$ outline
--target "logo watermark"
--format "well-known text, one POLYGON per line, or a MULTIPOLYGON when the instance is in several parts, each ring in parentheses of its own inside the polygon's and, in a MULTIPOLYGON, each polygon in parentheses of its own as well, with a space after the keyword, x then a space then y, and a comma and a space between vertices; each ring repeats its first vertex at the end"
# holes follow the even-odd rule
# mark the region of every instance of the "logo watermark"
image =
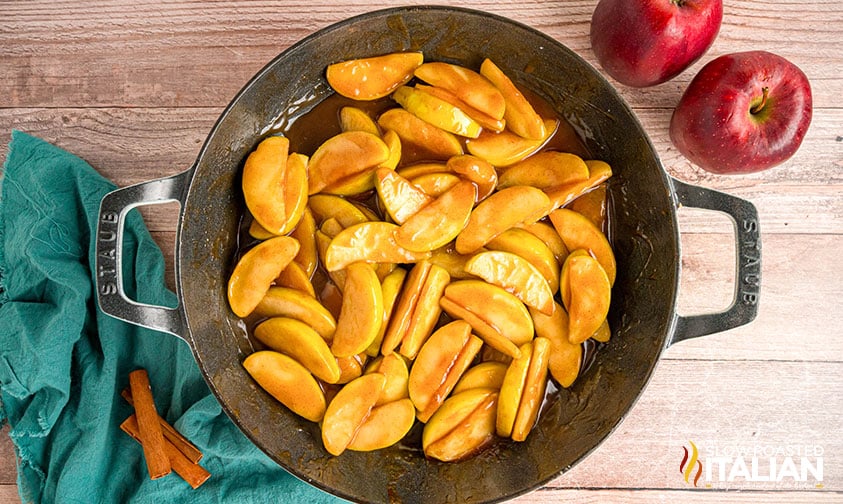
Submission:
POLYGON ((726 485, 781 486, 804 488, 823 488, 824 449, 822 445, 805 444, 783 445, 762 444, 740 445, 720 445, 714 442, 696 443, 689 441, 688 446, 684 446, 679 469, 685 483, 697 487, 709 488, 726 485))

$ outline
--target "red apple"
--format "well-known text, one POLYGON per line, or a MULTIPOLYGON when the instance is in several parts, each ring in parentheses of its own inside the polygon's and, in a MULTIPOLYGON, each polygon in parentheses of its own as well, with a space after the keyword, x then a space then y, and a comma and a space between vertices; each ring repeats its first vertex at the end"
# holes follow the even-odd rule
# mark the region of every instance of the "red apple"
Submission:
POLYGON ((812 120, 812 95, 808 78, 798 67, 783 57, 764 51, 748 51, 720 56, 705 65, 690 83, 674 111, 670 122, 670 137, 677 149, 692 162, 713 173, 749 173, 764 170, 781 163, 792 156, 800 146, 812 120))
POLYGON ((722 0, 600 0, 593 13, 591 25, 591 41, 594 52, 603 69, 616 80, 629 86, 640 87, 652 86, 669 80, 680 73, 702 56, 711 45, 719 32, 723 13, 722 0))

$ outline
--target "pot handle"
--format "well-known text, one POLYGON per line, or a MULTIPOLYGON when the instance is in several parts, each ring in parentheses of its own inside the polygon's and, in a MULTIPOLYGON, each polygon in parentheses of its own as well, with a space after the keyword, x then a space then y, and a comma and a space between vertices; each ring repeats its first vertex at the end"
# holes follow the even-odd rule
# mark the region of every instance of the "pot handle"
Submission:
POLYGON ((122 274, 122 244, 126 216, 133 208, 144 205, 171 202, 182 204, 191 169, 173 176, 140 183, 115 190, 105 195, 101 201, 97 224, 95 265, 96 271, 96 294, 100 309, 108 315, 133 324, 159 331, 167 332, 184 339, 184 324, 180 298, 178 307, 170 308, 140 303, 128 298, 124 290, 122 274))
POLYGON ((684 206, 718 211, 726 214, 731 218, 734 225, 736 241, 736 269, 734 297, 729 307, 722 312, 687 316, 678 315, 670 345, 688 339, 728 330, 751 322, 757 316, 761 273, 761 243, 757 210, 753 204, 746 200, 719 191, 687 184, 672 178, 678 208, 684 206))

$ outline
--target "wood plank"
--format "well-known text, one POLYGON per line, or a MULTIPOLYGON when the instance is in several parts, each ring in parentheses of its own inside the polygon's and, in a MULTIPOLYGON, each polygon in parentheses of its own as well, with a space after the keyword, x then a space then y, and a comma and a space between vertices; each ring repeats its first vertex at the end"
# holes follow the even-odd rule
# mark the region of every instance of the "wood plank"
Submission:
MULTIPOLYGON (((0 74, 12 77, 0 83, 0 107, 66 106, 223 106, 255 72, 285 48, 318 29, 352 15, 404 3, 394 1, 375 3, 355 3, 342 6, 315 6, 307 2, 288 2, 280 9, 273 5, 241 1, 210 4, 199 8, 187 1, 148 5, 123 0, 112 0, 84 6, 40 0, 21 4, 5 2, 0 9, 6 22, 17 29, 0 31, 0 74)), ((633 106, 672 107, 693 75, 706 62, 723 53, 763 48, 790 58, 801 67, 810 69, 817 107, 835 106, 843 92, 843 55, 825 41, 843 31, 843 7, 838 2, 786 3, 770 1, 736 2, 728 4, 720 33, 707 56, 671 82, 629 95, 633 106)), ((597 64, 590 50, 589 23, 596 0, 548 3, 536 1, 505 3, 482 1, 465 2, 461 5, 502 15, 536 28, 572 48, 592 64, 597 64)))
POLYGON ((20 504, 21 500, 17 490, 16 486, 12 484, 5 484, 0 486, 0 504, 20 504))
MULTIPOLYGON (((822 363, 742 361, 685 361, 661 360, 648 386, 625 420, 598 448, 567 473, 552 481, 548 486, 559 489, 610 488, 634 490, 639 488, 685 490, 692 486, 685 482, 679 468, 686 447, 690 449, 689 441, 696 443, 703 464, 714 464, 710 489, 754 492, 804 490, 840 493, 843 489, 843 459, 837 455, 843 450, 843 425, 839 422, 838 413, 843 406, 843 395, 839 395, 843 363, 822 363), (810 477, 805 481, 796 481, 791 477, 783 477, 781 481, 749 481, 735 473, 734 481, 720 481, 715 457, 722 456, 733 458, 758 451, 769 475, 769 457, 781 448, 795 450, 800 447, 813 453, 814 447, 823 457, 822 482, 810 477)), ((705 473, 700 481, 700 491, 705 490, 705 473)), ((729 463, 725 480, 732 470, 729 463)))
POLYGON ((576 504, 646 504, 661 502, 691 504, 716 502, 720 504, 770 504, 776 502, 791 504, 810 504, 839 503, 843 498, 839 492, 823 491, 785 492, 720 492, 709 490, 702 491, 684 490, 655 490, 645 489, 623 490, 597 489, 558 489, 549 487, 541 489, 509 502, 521 504, 535 504, 553 502, 576 504))
MULTIPOLYGON (((843 244, 843 235, 779 235, 763 236, 761 289, 758 316, 752 323, 732 330, 677 344, 664 354, 667 359, 706 359, 796 361, 843 361, 843 324, 839 323, 836 307, 839 299, 843 298, 843 269, 830 266, 840 264, 839 254, 843 244)), ((682 236, 682 276, 680 285, 678 311, 685 315, 716 312, 728 305, 732 297, 735 259, 733 240, 727 235, 687 234, 682 236), (723 255, 712 254, 712 243, 722 246, 723 255)))
MULTIPOLYGON (((16 457, 13 444, 9 436, 10 426, 7 424, 0 429, 0 490, 5 485, 14 485, 16 481, 16 457)), ((2 499, 2 491, 0 491, 0 499, 2 499)))
MULTIPOLYGON (((221 110, 214 108, 171 109, 167 108, 93 108, 37 109, 0 109, 0 158, 5 158, 11 129, 16 128, 40 137, 82 157, 105 176, 122 186, 178 173, 188 168, 194 162, 205 139, 221 110)), ((668 173, 681 180, 723 191, 749 200, 756 205, 760 214, 762 233, 843 233, 843 169, 843 141, 839 140, 839 125, 843 123, 843 109, 817 109, 812 127, 801 149, 791 160, 780 166, 758 174, 738 176, 712 175, 692 165, 679 155, 671 145, 667 132, 668 111, 642 110, 639 115, 668 173)), ((709 213, 692 214, 682 218, 683 229, 695 232, 731 232, 728 220, 712 219, 709 213)), ((151 207, 145 214, 150 216, 147 223, 153 231, 175 230, 176 223, 168 209, 151 207)))

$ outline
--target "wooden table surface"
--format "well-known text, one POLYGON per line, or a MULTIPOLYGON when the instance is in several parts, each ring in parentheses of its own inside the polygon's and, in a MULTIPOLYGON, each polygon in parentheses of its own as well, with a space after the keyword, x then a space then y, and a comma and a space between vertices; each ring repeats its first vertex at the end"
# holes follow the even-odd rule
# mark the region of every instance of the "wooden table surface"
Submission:
MULTIPOLYGON (((517 499, 519 503, 581 502, 661 502, 800 503, 843 502, 843 324, 840 320, 843 294, 843 107, 843 4, 830 0, 725 0, 723 25, 713 47, 700 61, 672 81, 646 90, 618 87, 648 131, 669 174, 683 181, 725 191, 751 201, 759 208, 763 246, 763 272, 759 315, 751 325, 675 345, 665 352, 647 389, 620 428, 584 461, 543 488, 517 499), (782 166, 757 174, 741 176, 711 176, 688 162, 671 146, 667 130, 672 109, 695 72, 718 54, 761 48, 787 57, 803 69, 813 85, 814 120, 799 152, 782 166), (684 449, 692 442, 698 445, 701 459, 714 470, 695 487, 685 481, 679 469, 684 449), (751 456, 760 456, 754 477, 751 456), (777 466, 770 482, 770 457, 777 466)), ((190 167, 215 119, 244 83, 279 52, 308 34, 348 16, 400 3, 391 1, 262 1, 142 0, 0 1, 0 158, 4 158, 12 128, 39 136, 84 158, 120 186, 178 173, 190 167)), ((680 313, 718 311, 731 301, 735 258, 730 222, 722 215, 684 209, 679 212, 683 247, 680 313)), ((590 17, 597 0, 526 1, 513 2, 471 1, 460 4, 503 15, 546 32, 597 66, 588 38, 590 17)), ((0 436, 0 502, 17 502, 15 456, 8 435, 0 436)), ((147 212, 147 224, 166 254, 172 254, 176 223, 164 209, 147 212)))

